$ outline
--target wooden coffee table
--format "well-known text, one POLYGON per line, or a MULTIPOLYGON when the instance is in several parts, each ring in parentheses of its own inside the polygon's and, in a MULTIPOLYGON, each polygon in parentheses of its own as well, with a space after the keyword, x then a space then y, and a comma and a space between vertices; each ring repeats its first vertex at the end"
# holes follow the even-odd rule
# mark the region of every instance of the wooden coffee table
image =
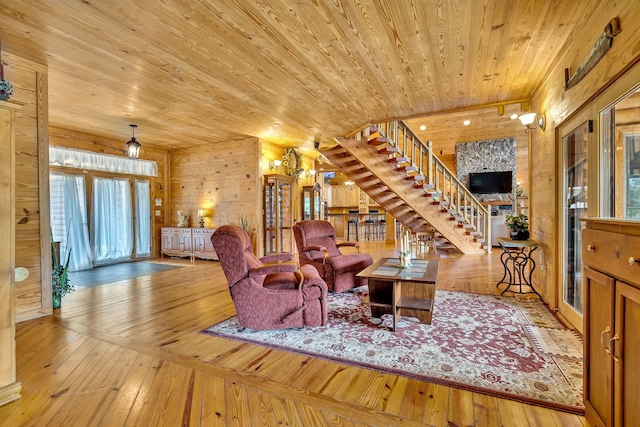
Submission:
POLYGON ((381 258, 356 276, 368 278, 369 298, 364 302, 370 305, 373 317, 380 317, 384 314, 391 314, 393 318, 393 331, 396 330, 398 316, 416 317, 421 323, 431 324, 439 262, 438 259, 419 260, 412 260, 412 266, 408 269, 399 268, 399 258, 381 258))

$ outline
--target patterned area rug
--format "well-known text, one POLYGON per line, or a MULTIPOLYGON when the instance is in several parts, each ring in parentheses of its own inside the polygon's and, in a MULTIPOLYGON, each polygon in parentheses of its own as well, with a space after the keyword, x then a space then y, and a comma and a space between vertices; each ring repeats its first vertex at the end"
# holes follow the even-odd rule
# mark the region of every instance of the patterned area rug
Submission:
POLYGON ((380 319, 372 318, 370 308, 361 302, 366 293, 366 287, 342 294, 330 294, 328 298, 329 320, 327 326, 293 330, 257 331, 240 331, 235 317, 208 328, 203 333, 229 338, 309 355, 361 367, 478 392, 578 414, 584 414, 582 391, 582 358, 555 357, 553 352, 537 352, 524 328, 528 326, 562 329, 562 325, 539 300, 517 301, 512 297, 487 296, 437 290, 432 325, 419 324, 416 319, 402 317, 395 333, 391 331, 392 319, 387 314, 380 319))

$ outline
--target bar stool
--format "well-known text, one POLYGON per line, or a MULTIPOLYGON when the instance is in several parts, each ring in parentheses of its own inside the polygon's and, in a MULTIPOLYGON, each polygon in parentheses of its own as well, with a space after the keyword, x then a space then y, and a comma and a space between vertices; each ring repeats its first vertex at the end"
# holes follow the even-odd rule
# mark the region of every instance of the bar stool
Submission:
POLYGON ((355 241, 359 241, 358 229, 359 229, 359 210, 348 210, 347 229, 347 241, 351 240, 350 239, 350 235, 352 227, 355 229, 355 241))
POLYGON ((370 210, 365 220, 365 239, 369 241, 371 237, 374 240, 376 240, 378 236, 378 210, 370 210))
POLYGON ((382 213, 384 214, 379 214, 380 220, 379 218, 378 225, 378 235, 381 240, 385 240, 386 238, 386 214, 382 213))

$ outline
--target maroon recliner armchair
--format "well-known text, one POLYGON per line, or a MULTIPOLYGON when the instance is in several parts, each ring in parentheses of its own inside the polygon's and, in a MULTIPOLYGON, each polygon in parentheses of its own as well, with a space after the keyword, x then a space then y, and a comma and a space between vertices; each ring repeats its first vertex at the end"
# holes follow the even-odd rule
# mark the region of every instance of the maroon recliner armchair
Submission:
POLYGON ((329 291, 341 292, 367 284, 367 279, 355 277, 356 275, 374 262, 370 254, 360 253, 356 242, 337 242, 335 230, 329 221, 317 220, 304 220, 294 225, 294 233, 299 256, 300 266, 310 265, 316 268, 328 287, 329 291), (355 247, 359 253, 343 253, 338 249, 343 247, 355 247))
POLYGON ((242 228, 232 225, 225 225, 216 229, 211 239, 228 282, 230 292, 236 311, 238 320, 241 326, 255 330, 286 328, 295 328, 325 325, 327 321, 327 309, 326 304, 327 286, 315 269, 310 266, 298 267, 297 263, 266 264, 272 262, 291 260, 295 261, 294 255, 289 253, 275 254, 259 258, 254 254, 250 238, 242 228))

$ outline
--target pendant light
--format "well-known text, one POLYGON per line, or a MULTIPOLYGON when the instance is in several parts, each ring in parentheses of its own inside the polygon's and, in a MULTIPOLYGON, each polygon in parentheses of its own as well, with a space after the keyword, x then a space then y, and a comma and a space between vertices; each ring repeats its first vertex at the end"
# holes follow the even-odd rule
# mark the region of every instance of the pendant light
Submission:
POLYGON ((139 152, 141 145, 141 144, 136 141, 135 136, 135 128, 138 126, 134 124, 129 124, 132 129, 132 136, 131 140, 126 143, 127 147, 127 154, 129 158, 136 159, 138 158, 139 152))

